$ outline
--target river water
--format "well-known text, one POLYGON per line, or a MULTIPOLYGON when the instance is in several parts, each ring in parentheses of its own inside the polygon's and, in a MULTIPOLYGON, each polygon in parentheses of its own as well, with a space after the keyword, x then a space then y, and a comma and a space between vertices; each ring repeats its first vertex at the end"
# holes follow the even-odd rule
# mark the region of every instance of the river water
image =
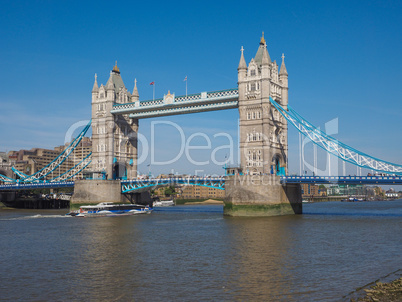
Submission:
POLYGON ((304 214, 263 218, 240 218, 224 217, 221 205, 204 205, 178 206, 158 209, 149 215, 103 218, 83 218, 62 216, 67 210, 0 210, 0 301, 242 301, 349 301, 351 292, 382 277, 401 274, 402 264, 400 253, 402 246, 402 200, 393 201, 349 203, 336 202, 304 204, 304 214))

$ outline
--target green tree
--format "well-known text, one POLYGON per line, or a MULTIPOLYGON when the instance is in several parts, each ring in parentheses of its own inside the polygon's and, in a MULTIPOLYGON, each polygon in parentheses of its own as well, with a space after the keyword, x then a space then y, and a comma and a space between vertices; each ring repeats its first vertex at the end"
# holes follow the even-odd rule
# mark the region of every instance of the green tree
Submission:
POLYGON ((166 188, 164 192, 165 196, 169 197, 170 196, 175 194, 175 188, 172 186, 170 186, 166 188))

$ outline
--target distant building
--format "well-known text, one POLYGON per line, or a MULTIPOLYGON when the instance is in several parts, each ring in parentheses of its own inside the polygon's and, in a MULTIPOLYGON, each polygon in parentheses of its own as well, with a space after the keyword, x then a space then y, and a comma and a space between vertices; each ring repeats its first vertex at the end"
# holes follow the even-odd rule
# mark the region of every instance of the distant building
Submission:
MULTIPOLYGON (((28 175, 31 175, 39 171, 48 165, 57 157, 62 153, 69 144, 58 146, 53 149, 35 148, 28 150, 10 151, 7 155, 9 162, 19 171, 28 175)), ((92 142, 90 137, 84 137, 72 153, 60 166, 56 168, 54 172, 49 174, 46 179, 51 179, 61 174, 65 173, 83 160, 92 150, 92 142)), ((82 173, 74 177, 82 177, 82 173)))
POLYGON ((331 185, 328 189, 328 196, 335 196, 339 195, 343 196, 356 195, 365 195, 366 193, 366 189, 364 185, 346 184, 339 184, 337 185, 331 185))
POLYGON ((327 196, 327 190, 325 189, 320 189, 320 187, 318 185, 312 184, 303 183, 302 186, 302 197, 320 197, 327 196))
POLYGON ((14 163, 14 161, 9 159, 9 158, 6 152, 0 152, 0 174, 4 175, 8 177, 12 177, 13 173, 11 168, 14 163))
POLYGON ((181 189, 181 194, 180 198, 185 199, 206 199, 210 198, 213 199, 215 198, 219 199, 223 199, 225 196, 225 191, 220 189, 213 188, 200 186, 190 185, 186 185, 188 186, 182 186, 181 189))

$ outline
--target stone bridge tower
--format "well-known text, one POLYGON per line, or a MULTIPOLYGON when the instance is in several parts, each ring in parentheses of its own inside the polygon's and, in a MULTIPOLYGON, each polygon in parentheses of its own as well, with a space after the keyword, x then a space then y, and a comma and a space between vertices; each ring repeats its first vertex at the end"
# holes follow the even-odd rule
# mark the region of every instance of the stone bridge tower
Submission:
POLYGON ((95 178, 101 177, 103 172, 107 175, 107 179, 122 179, 126 178, 130 179, 137 177, 137 147, 138 119, 130 119, 128 115, 118 115, 114 116, 110 112, 115 104, 119 104, 135 102, 139 102, 139 96, 135 80, 134 89, 132 95, 126 88, 121 77, 119 69, 116 63, 105 86, 102 84, 99 88, 97 82, 97 77, 95 74, 95 82, 92 91, 92 158, 91 169, 95 178))
POLYGON ((287 174, 288 151, 287 122, 277 110, 270 103, 270 97, 286 109, 288 104, 288 76, 284 60, 284 55, 282 55, 282 62, 279 72, 277 63, 271 61, 263 35, 257 53, 247 66, 242 47, 240 62, 238 68, 238 80, 240 127, 240 163, 243 174, 225 177, 225 196, 224 215, 235 216, 269 216, 302 213, 301 188, 299 184, 281 184, 279 176, 287 174))
POLYGON ((270 103, 269 96, 282 106, 287 109, 288 99, 288 76, 284 60, 284 55, 282 55, 282 64, 279 73, 276 61, 272 62, 268 52, 264 36, 262 36, 256 56, 252 58, 248 66, 244 58, 243 47, 241 50, 241 56, 238 68, 239 108, 240 120, 240 162, 243 173, 256 175, 259 174, 272 174, 281 175, 287 173, 287 156, 288 152, 287 133, 287 122, 277 110, 270 103))

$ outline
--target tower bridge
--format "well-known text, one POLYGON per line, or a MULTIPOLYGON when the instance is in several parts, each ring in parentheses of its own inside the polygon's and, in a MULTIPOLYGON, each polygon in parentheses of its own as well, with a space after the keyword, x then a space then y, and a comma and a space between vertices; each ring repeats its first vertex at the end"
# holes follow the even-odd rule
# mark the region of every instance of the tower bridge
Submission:
POLYGON ((263 215, 278 215, 296 213, 301 213, 301 183, 334 183, 401 184, 402 165, 393 164, 365 154, 334 139, 312 125, 288 105, 288 74, 283 53, 280 68, 276 61, 271 60, 264 36, 262 36, 255 56, 246 64, 243 46, 238 67, 238 88, 179 96, 169 92, 159 99, 140 101, 135 79, 133 92, 127 90, 116 63, 106 84, 98 86, 96 73, 92 93, 92 153, 69 171, 52 179, 48 182, 43 181, 47 175, 55 170, 72 152, 88 129, 89 124, 63 153, 45 168, 31 175, 27 175, 13 168, 13 172, 21 179, 17 180, 0 174, 0 181, 7 183, 0 186, 0 190, 13 190, 31 187, 53 187, 65 185, 76 187, 72 201, 80 203, 87 202, 118 201, 122 193, 133 193, 146 190, 151 187, 175 183, 209 186, 225 190, 226 196, 224 214, 236 216, 263 215), (239 146, 240 150, 240 165, 234 175, 223 178, 171 179, 159 179, 137 180, 137 170, 139 119, 229 109, 238 108, 240 124, 239 146), (288 176, 288 124, 294 126, 297 130, 326 151, 352 164, 381 172, 397 174, 394 178, 384 177, 318 177, 288 176), (92 180, 69 181, 78 173, 84 170, 92 175, 92 180))

